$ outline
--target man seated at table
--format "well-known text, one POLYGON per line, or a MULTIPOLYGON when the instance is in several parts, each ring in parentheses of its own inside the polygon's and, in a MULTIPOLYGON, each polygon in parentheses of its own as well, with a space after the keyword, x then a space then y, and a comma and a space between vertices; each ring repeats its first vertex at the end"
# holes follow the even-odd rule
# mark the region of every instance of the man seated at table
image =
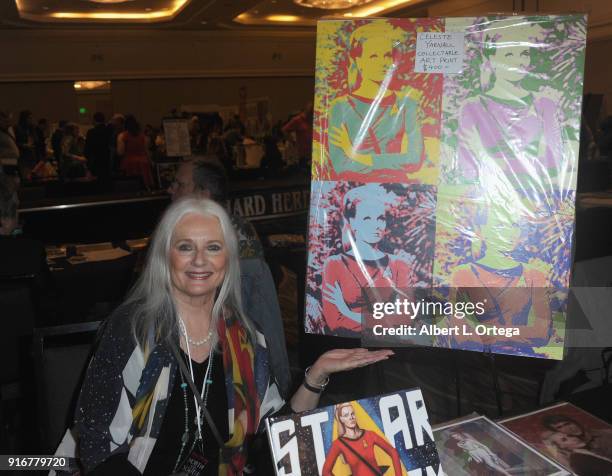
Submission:
POLYGON ((46 259, 46 250, 41 242, 20 236, 21 231, 18 225, 18 212, 19 202, 17 193, 19 178, 0 173, 0 280, 14 280, 18 278, 32 279, 32 290, 35 294, 35 298, 47 318, 54 310, 56 291, 54 284, 46 259))
POLYGON ((27 276, 39 274, 46 265, 45 247, 40 242, 23 238, 17 238, 21 231, 18 225, 18 210, 19 202, 17 194, 18 178, 0 173, 0 261, 2 265, 0 269, 0 276, 4 277, 11 276, 27 276))
MULTIPOLYGON (((272 369, 282 392, 286 397, 290 388, 290 374, 282 320, 273 278, 268 266, 264 260, 263 247, 252 224, 237 215, 229 214, 239 239, 240 265, 241 269, 243 306, 249 316, 262 330, 268 341, 272 369)), ((227 178, 223 168, 215 156, 202 156, 181 163, 176 172, 175 179, 168 190, 173 200, 185 197, 194 197, 209 198, 223 205, 227 204, 227 178)))

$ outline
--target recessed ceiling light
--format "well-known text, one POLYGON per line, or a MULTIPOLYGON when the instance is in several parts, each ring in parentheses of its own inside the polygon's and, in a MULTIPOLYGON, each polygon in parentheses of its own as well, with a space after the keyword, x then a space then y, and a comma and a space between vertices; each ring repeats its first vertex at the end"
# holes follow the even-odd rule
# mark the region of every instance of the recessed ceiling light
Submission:
MULTIPOLYGON (((59 20, 77 20, 81 21, 85 20, 100 21, 159 21, 174 17, 191 0, 172 0, 169 4, 169 8, 158 9, 152 8, 144 8, 140 11, 120 11, 119 9, 108 11, 78 12, 54 11, 45 15, 45 18, 49 17, 59 20)), ((119 2, 116 0, 96 0, 97 3, 116 3, 131 2, 135 0, 123 0, 119 2)), ((28 16, 22 13, 21 16, 28 19, 28 16)), ((33 19, 37 20, 34 15, 33 19)))
POLYGON ((301 18, 299 16, 291 15, 286 15, 278 14, 276 15, 268 15, 266 18, 267 20, 275 22, 295 22, 300 21, 301 18))
POLYGON ((206 25, 208 22, 204 20, 200 22, 202 25, 206 25))
POLYGON ((49 10, 49 7, 47 6, 42 6, 42 10, 47 11, 49 10))

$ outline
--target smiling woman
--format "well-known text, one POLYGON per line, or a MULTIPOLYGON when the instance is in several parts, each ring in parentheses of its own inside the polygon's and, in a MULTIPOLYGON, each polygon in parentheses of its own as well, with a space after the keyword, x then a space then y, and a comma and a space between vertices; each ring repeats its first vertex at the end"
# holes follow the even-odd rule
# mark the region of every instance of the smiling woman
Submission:
POLYGON ((179 300, 185 299, 190 300, 196 299, 211 300, 216 289, 221 285, 225 272, 227 261, 227 251, 224 239, 218 219, 214 217, 205 217, 194 214, 187 214, 177 225, 173 235, 170 255, 171 265, 171 278, 174 297, 179 300))
MULTIPOLYGON (((147 262, 140 278, 126 301, 107 322, 106 329, 88 370, 78 402, 76 419, 79 455, 86 472, 93 475, 137 474, 166 476, 170 474, 240 475, 247 462, 248 446, 263 419, 284 406, 276 382, 269 372, 269 357, 265 338, 242 311, 237 239, 228 215, 220 205, 208 199, 179 199, 172 204, 162 218, 152 239, 147 262)), ((323 354, 308 371, 303 384, 294 395, 286 410, 304 411, 314 408, 330 374, 363 366, 388 358, 393 352, 384 350, 370 352, 365 349, 336 349, 323 354)))

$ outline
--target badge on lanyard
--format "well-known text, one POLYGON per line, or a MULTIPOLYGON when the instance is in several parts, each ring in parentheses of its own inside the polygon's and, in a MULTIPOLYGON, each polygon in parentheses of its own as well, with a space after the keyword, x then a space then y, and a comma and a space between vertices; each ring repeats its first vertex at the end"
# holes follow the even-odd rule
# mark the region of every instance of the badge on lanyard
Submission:
POLYGON ((201 476, 205 468, 209 461, 195 448, 184 463, 182 472, 187 476, 201 476))

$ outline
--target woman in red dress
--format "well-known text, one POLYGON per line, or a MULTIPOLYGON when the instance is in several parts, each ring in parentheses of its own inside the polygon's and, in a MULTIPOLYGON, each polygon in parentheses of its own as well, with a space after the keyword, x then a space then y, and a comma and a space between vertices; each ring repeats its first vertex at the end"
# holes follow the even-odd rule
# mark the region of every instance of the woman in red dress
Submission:
POLYGON ((123 173, 128 176, 139 176, 142 180, 145 188, 151 189, 153 185, 153 179, 150 160, 147 151, 146 137, 142 131, 139 124, 133 115, 128 115, 125 120, 125 130, 118 135, 117 142, 117 148, 118 154, 123 156, 120 168, 123 173))
POLYGON ((400 459, 396 449, 384 438, 372 431, 364 430, 359 427, 352 403, 344 403, 336 406, 335 415, 338 425, 338 437, 333 443, 326 457, 321 476, 333 476, 333 468, 337 460, 341 456, 350 469, 353 476, 383 476, 389 467, 379 466, 375 458, 374 447, 376 446, 383 450, 391 459, 395 476, 403 475, 400 459))

